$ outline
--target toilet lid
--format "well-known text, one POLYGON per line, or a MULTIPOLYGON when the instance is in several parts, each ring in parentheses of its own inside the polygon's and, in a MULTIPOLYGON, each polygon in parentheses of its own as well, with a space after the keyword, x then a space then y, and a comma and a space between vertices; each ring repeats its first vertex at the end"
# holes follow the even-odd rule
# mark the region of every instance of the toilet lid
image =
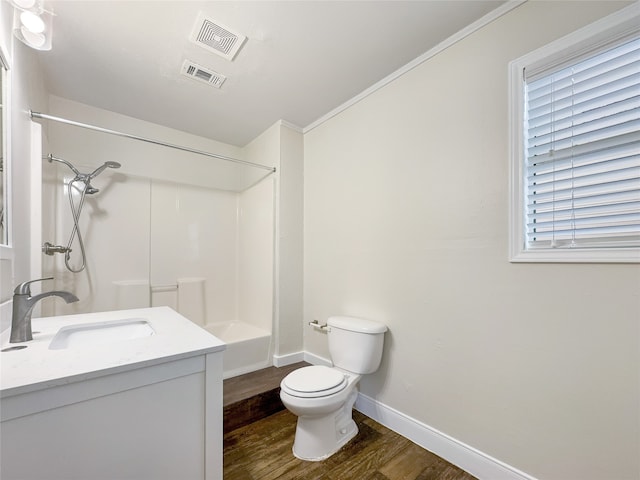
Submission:
POLYGON ((326 396, 340 391, 345 388, 347 381, 345 374, 335 369, 324 366, 310 366, 298 369, 287 375, 283 380, 281 386, 285 391, 291 395, 301 397, 313 397, 326 396))

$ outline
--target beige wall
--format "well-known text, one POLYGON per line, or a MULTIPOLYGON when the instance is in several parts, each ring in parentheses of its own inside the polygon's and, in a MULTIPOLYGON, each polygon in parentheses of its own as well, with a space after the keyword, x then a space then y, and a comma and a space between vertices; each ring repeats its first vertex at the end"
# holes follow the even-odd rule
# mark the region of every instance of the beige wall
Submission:
MULTIPOLYGON (((508 129, 507 67, 510 61, 624 6, 614 2, 528 2, 479 30, 305 135, 304 192, 304 322, 337 314, 359 315, 386 322, 389 327, 381 370, 361 382, 362 393, 539 479, 639 479, 639 368, 640 270, 637 265, 577 264, 511 264, 508 260, 508 129)), ((326 337, 305 327, 305 350, 327 358, 326 337)))

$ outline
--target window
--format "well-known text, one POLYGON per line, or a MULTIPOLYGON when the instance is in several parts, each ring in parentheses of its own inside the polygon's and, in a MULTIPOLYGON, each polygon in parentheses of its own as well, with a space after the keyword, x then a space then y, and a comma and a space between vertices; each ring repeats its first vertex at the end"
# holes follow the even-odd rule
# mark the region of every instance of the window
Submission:
POLYGON ((511 63, 512 140, 512 180, 511 261, 610 262, 640 262, 640 35, 638 5, 633 5, 631 15, 627 9, 511 63))

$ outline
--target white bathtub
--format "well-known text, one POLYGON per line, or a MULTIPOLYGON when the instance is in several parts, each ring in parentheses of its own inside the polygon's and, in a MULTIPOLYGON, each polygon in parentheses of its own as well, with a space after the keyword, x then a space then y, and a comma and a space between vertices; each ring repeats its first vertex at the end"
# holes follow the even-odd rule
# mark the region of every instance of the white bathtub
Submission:
POLYGON ((243 322, 221 322, 219 323, 209 323, 203 327, 212 334, 226 343, 227 347, 224 353, 223 367, 225 379, 271 366, 270 353, 271 332, 243 322))

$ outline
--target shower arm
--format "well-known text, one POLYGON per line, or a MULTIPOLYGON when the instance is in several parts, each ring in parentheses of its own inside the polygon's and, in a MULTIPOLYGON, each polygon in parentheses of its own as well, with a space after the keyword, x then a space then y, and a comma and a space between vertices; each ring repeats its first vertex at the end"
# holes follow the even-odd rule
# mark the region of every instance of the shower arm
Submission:
POLYGON ((75 173, 77 178, 81 177, 84 175, 79 171, 68 161, 58 157, 56 157, 52 154, 49 154, 46 158, 49 162, 50 164, 53 160, 54 161, 61 163, 62 163, 68 167, 75 173))

